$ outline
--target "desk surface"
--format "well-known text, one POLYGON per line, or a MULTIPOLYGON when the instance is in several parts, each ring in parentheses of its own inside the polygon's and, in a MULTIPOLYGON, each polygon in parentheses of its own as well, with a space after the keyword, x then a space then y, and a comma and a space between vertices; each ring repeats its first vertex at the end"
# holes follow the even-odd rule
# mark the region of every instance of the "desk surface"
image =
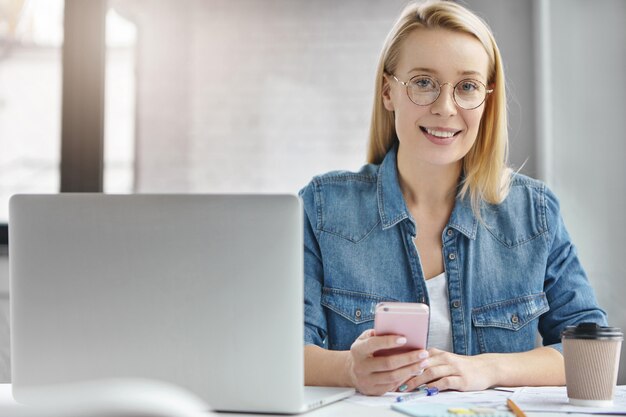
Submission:
MULTIPOLYGON (((340 401, 303 414, 301 416, 312 417, 399 417, 403 415, 385 407, 369 407, 345 401, 340 401)), ((18 405, 12 397, 11 388, 11 384, 0 384, 0 411, 9 407, 18 405)), ((226 417, 270 417, 275 416, 268 414, 252 414, 230 413, 215 413, 218 415, 226 417)), ((277 417, 285 417, 285 415, 274 415, 277 417)), ((0 415, 5 416, 1 411, 0 415)))
MULTIPOLYGON (((406 416, 387 407, 383 406, 367 406, 344 400, 343 400, 300 415, 306 417, 399 417, 406 416)), ((11 384, 0 384, 0 411, 12 406, 17 406, 17 404, 13 399, 11 392, 11 384)), ((571 417, 577 416, 584 417, 598 416, 599 415, 583 414, 547 413, 527 412, 528 417, 562 417, 566 416, 571 417)), ((229 417, 269 417, 274 416, 267 414, 251 414, 229 413, 214 413, 220 416, 229 417)), ((277 417, 286 417, 283 415, 274 415, 277 417)))

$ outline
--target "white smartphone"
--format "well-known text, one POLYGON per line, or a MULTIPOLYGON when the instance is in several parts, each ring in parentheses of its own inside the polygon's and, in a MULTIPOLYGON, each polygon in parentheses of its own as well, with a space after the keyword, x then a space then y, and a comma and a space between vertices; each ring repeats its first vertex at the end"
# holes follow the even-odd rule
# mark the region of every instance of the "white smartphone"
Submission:
POLYGON ((375 352, 374 356, 382 356, 401 353, 419 349, 425 349, 427 346, 429 323, 429 309, 428 305, 421 303, 383 302, 376 305, 374 330, 377 336, 390 335, 397 335, 406 337, 408 343, 397 348, 386 349, 375 352))

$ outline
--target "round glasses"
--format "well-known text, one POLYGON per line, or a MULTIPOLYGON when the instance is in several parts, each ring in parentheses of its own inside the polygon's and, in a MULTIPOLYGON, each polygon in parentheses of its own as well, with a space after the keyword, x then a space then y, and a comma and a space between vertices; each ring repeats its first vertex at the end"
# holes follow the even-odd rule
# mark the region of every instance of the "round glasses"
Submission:
POLYGON ((442 85, 448 84, 453 87, 453 99, 457 106, 467 110, 471 110, 480 106, 485 100, 488 94, 493 93, 493 89, 488 90, 484 84, 480 81, 472 79, 463 79, 453 86, 449 83, 440 84, 438 80, 427 75, 417 75, 406 82, 400 81, 395 75, 391 75, 396 81, 406 87, 407 94, 410 100, 417 105, 424 106, 434 103, 440 97, 442 85))

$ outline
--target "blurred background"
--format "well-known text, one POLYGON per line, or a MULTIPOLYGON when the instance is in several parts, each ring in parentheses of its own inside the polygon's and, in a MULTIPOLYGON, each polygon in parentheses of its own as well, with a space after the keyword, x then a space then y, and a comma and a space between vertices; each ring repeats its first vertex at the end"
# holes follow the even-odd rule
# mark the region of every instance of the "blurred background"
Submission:
MULTIPOLYGON (((0 382, 10 382, 8 259, 7 230, 9 197, 14 193, 99 192, 115 193, 172 192, 297 192, 313 175, 335 169, 356 169, 364 163, 375 68, 383 40, 407 0, 0 0, 0 382)), ((461 2, 482 16, 493 29, 503 56, 508 85, 511 163, 522 172, 545 181, 561 199, 562 213, 602 306, 608 311, 610 324, 626 330, 626 269, 625 265, 626 158, 626 2, 620 0, 467 0, 461 2)), ((619 383, 626 383, 626 355, 623 348, 619 383)))

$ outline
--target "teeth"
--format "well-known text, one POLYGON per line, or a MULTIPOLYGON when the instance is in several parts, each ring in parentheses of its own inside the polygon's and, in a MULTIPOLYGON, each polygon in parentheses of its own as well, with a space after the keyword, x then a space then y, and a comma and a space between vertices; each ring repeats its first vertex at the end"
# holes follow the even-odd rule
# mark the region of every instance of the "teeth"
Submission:
POLYGON ((426 129, 427 133, 433 136, 444 138, 449 138, 453 136, 454 136, 454 133, 453 132, 449 132, 439 131, 427 128, 426 129))

